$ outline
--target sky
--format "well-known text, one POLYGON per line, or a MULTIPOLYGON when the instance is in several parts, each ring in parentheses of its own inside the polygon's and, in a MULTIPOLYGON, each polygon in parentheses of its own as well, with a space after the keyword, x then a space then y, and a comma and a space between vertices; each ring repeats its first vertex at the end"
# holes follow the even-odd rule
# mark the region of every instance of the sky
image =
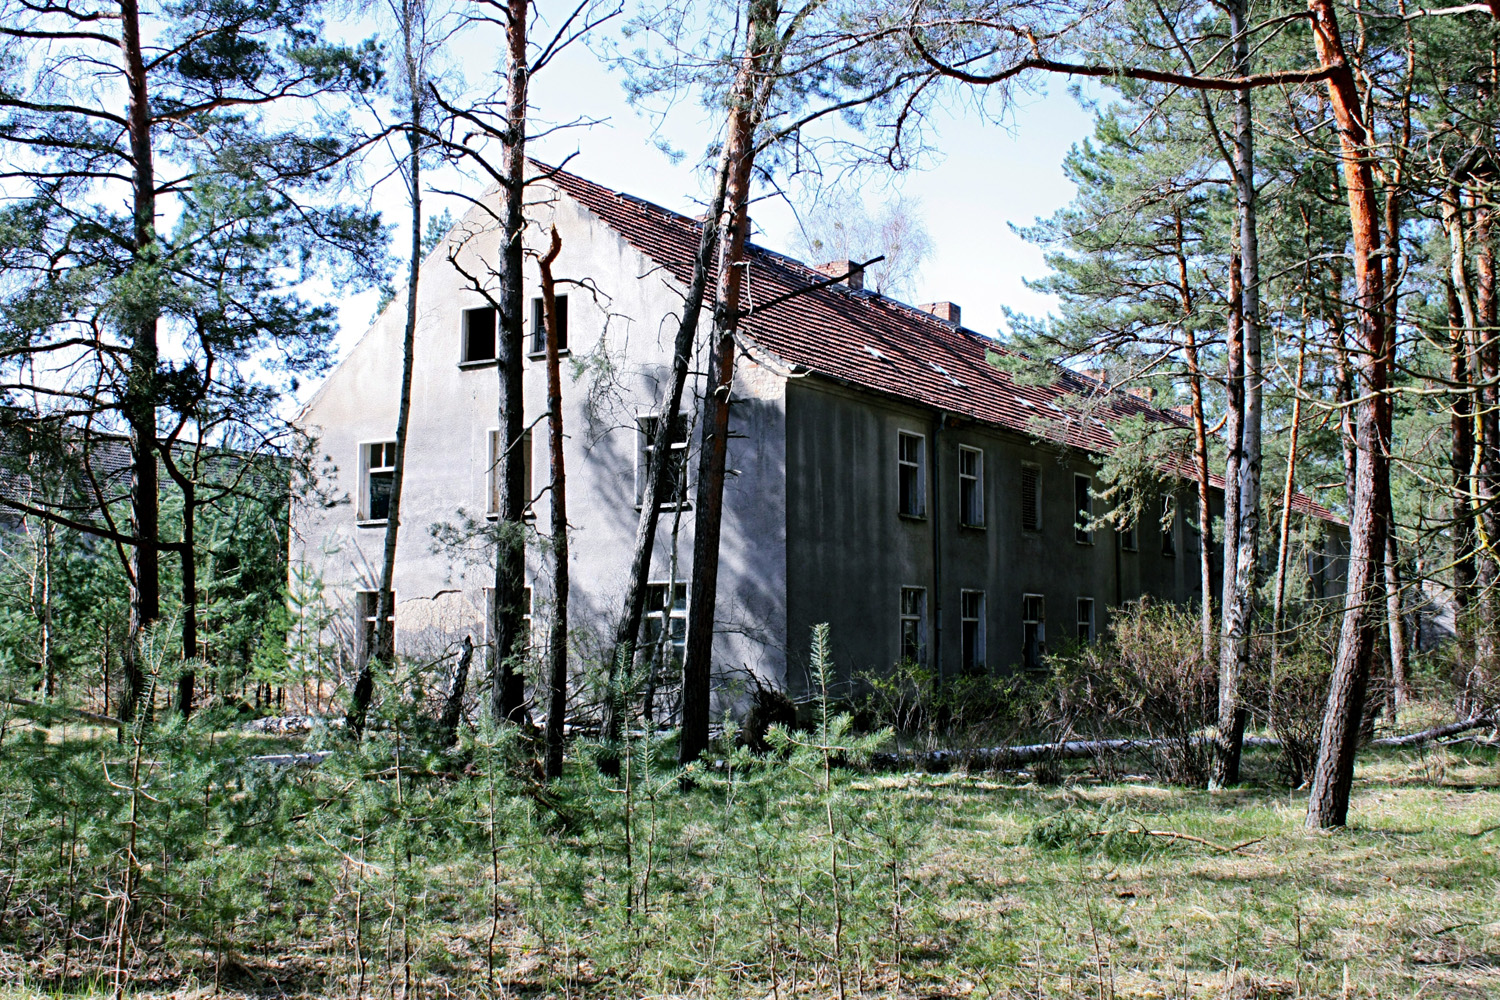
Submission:
MULTIPOLYGON (((964 325, 989 335, 1003 327, 1005 307, 1034 315, 1051 312, 1052 300, 1027 288, 1024 280, 1045 274, 1041 250, 1016 236, 1011 225, 1027 225, 1067 204, 1075 191, 1060 169, 1066 151, 1089 134, 1092 119, 1060 78, 1043 82, 1047 90, 1021 98, 1004 126, 983 121, 977 113, 960 109, 942 109, 934 120, 933 144, 940 152, 937 163, 926 170, 872 179, 863 192, 872 214, 898 193, 915 204, 933 243, 933 252, 913 284, 915 303, 950 300, 961 306, 964 325)), ((626 104, 619 79, 585 47, 577 44, 533 80, 534 121, 563 122, 582 116, 606 119, 593 127, 563 130, 530 145, 531 156, 556 164, 571 155, 570 170, 603 185, 691 215, 699 214, 705 177, 693 167, 721 125, 694 103, 681 103, 664 124, 647 119, 626 104), (676 164, 658 148, 658 138, 689 154, 676 164)), ((788 253, 796 245, 797 225, 793 209, 780 199, 762 199, 753 207, 754 242, 788 253)), ((341 302, 339 352, 347 351, 369 324, 377 299, 373 292, 341 302)), ((459 41, 456 56, 467 73, 499 55, 472 35, 459 41)), ((405 197, 398 183, 390 181, 377 190, 377 203, 393 222, 403 218, 405 197)), ((398 224, 393 247, 406 245, 398 224)), ((429 195, 429 203, 437 212, 443 200, 429 195)), ((481 182, 454 180, 473 189, 481 182)), ((455 217, 464 208, 453 202, 455 217)))

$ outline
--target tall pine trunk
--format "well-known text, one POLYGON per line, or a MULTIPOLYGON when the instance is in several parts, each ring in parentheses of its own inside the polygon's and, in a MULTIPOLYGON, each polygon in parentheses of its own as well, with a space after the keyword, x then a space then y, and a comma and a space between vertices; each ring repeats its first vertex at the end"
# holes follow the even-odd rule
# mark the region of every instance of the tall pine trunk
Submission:
MULTIPOLYGON (((673 347, 671 382, 652 437, 651 459, 646 471, 631 565, 622 610, 607 664, 605 747, 599 764, 607 774, 617 773, 622 710, 619 669, 631 670, 641 627, 661 508, 677 471, 671 446, 682 411, 682 400, 690 367, 709 276, 717 247, 730 163, 728 144, 720 158, 713 197, 701 228, 692 276, 684 300, 673 347)), ((749 98, 750 77, 748 65, 742 65, 734 93, 749 98)))
POLYGON ((539 261, 545 330, 551 472, 551 525, 554 574, 553 614, 549 642, 549 700, 546 733, 545 774, 551 779, 562 775, 564 751, 564 728, 567 705, 569 558, 560 355, 554 279, 551 268, 561 249, 561 238, 553 226, 549 250, 539 261))
POLYGON ((375 670, 382 666, 389 668, 395 660, 394 614, 394 581, 410 417, 422 244, 421 154, 423 149, 422 80, 415 63, 412 15, 409 2, 404 8, 402 24, 410 94, 409 120, 407 125, 408 153, 407 182, 409 186, 411 239, 402 352, 402 369, 395 434, 395 452, 387 518, 383 541, 381 569, 376 595, 376 617, 373 650, 364 650, 346 719, 347 728, 357 738, 362 734, 373 694, 375 670))
POLYGON ((529 649, 529 636, 525 634, 525 513, 531 498, 525 495, 525 457, 521 451, 524 428, 522 370, 524 355, 523 297, 525 153, 529 85, 527 3, 506 4, 507 27, 506 96, 507 126, 502 144, 500 194, 503 202, 500 259, 501 278, 497 351, 499 382, 499 422, 504 441, 496 472, 502 483, 498 526, 492 616, 495 643, 490 712, 496 721, 522 722, 526 718, 525 681, 520 662, 529 649))
POLYGON ((727 138, 729 163, 720 244, 720 259, 714 315, 714 340, 705 391, 697 486, 695 494, 694 549, 683 682, 683 700, 679 760, 685 764, 697 759, 708 746, 710 715, 712 657, 732 387, 748 224, 749 188, 755 153, 755 135, 774 80, 773 55, 778 11, 774 0, 752 0, 747 27, 747 45, 730 111, 727 138))
MULTIPOLYGON (((1259 263, 1254 160, 1254 124, 1251 90, 1243 89, 1235 92, 1234 166, 1241 269, 1241 300, 1240 319, 1242 347, 1240 401, 1242 405, 1238 443, 1230 442, 1238 457, 1226 472, 1225 490, 1237 493, 1237 531, 1232 533, 1226 518, 1225 551, 1235 548, 1233 585, 1226 557, 1220 672, 1217 752, 1210 786, 1221 788, 1238 783, 1245 714, 1239 695, 1239 684, 1248 667, 1259 565, 1262 390, 1261 339, 1259 317, 1259 263)), ((1248 0, 1234 0, 1229 4, 1233 73, 1242 77, 1250 75, 1248 0)))
POLYGON ((1212 563, 1209 451, 1199 347, 1192 320, 1193 311, 1192 284, 1188 266, 1182 214, 1174 205, 1179 304, 1182 313, 1186 363, 1189 377, 1190 415, 1194 437, 1194 469, 1196 474, 1197 528, 1199 533, 1198 562, 1202 600, 1200 607, 1200 633, 1201 655, 1205 665, 1212 662, 1214 649, 1213 634, 1212 563))
POLYGON ((1383 282, 1380 260, 1380 221, 1370 160, 1369 134, 1360 116, 1361 107, 1355 80, 1339 34, 1333 0, 1310 0, 1315 45, 1322 64, 1335 68, 1326 85, 1339 139, 1351 229, 1355 284, 1355 314, 1360 384, 1356 397, 1356 463, 1350 521, 1351 538, 1344 613, 1319 740, 1319 753, 1312 780, 1306 824, 1311 829, 1345 825, 1362 713, 1374 649, 1377 600, 1381 588, 1377 572, 1385 547, 1390 419, 1387 391, 1392 348, 1385 322, 1383 282))
MULTIPOLYGON (((128 722, 134 718, 144 681, 141 662, 143 634, 160 616, 159 517, 159 480, 155 449, 158 348, 157 331, 160 309, 150 294, 128 319, 130 342, 124 411, 132 458, 130 494, 134 542, 128 573, 131 586, 129 625, 123 656, 125 688, 120 700, 119 718, 128 722)), ((154 267, 156 255, 154 149, 138 0, 120 0, 120 42, 127 87, 126 119, 133 163, 133 265, 146 271, 154 267)))

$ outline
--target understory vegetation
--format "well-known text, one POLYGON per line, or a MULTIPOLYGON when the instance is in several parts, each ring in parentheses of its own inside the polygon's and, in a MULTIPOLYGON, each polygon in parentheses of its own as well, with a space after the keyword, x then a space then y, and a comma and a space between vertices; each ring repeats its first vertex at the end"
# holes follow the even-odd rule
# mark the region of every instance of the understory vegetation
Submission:
MULTIPOLYGON (((429 702, 410 690, 386 689, 361 742, 323 724, 298 737, 248 731, 232 703, 106 730, 62 710, 5 718, 0 746, 0 972, 21 991, 351 996, 743 996, 1216 997, 1491 996, 1500 986, 1500 828, 1495 746, 1484 740, 1365 754, 1357 779, 1355 824, 1333 836, 1303 833, 1304 793, 1290 786, 1286 747, 1250 749, 1241 788, 1212 794, 1201 790, 1201 736, 1212 715, 1212 667, 1173 653, 1172 633, 1194 627, 1183 612, 1147 606, 1123 616, 1112 640, 1057 655, 1049 677, 940 687, 914 669, 901 670, 842 714, 824 628, 814 635, 815 688, 800 725, 747 735, 729 721, 704 761, 678 769, 674 734, 628 727, 617 775, 599 766, 602 745, 576 739, 562 780, 542 779, 540 738, 521 727, 467 726, 456 748, 441 750, 429 702), (1143 735, 1162 741, 1144 750, 1039 760, 1021 769, 923 769, 921 750, 946 743, 1143 735)), ((1430 670, 1402 727, 1452 718, 1442 674, 1430 670)), ((170 686, 171 643, 148 644, 148 685, 170 686)), ((1263 731, 1296 740, 1297 726, 1268 713, 1263 731)))

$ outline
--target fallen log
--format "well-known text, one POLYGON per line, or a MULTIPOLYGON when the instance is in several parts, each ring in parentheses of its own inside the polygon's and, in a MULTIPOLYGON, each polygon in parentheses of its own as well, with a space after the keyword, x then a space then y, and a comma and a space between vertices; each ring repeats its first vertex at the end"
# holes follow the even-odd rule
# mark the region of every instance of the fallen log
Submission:
POLYGON ((1380 747, 1404 747, 1413 746, 1497 724, 1496 713, 1485 713, 1469 719, 1405 735, 1381 738, 1371 741, 1370 745, 1380 747))

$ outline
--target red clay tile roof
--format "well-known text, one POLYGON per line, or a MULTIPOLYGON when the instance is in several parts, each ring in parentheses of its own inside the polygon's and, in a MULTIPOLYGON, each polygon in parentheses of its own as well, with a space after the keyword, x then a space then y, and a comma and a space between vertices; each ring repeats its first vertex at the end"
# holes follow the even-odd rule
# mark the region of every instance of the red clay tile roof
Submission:
MULTIPOLYGON (((1039 386, 1017 381, 990 358, 1016 354, 988 338, 886 297, 837 285, 809 290, 756 313, 755 306, 827 280, 828 275, 768 249, 749 244, 744 306, 752 311, 740 327, 746 337, 802 371, 1096 454, 1112 451, 1119 445, 1110 425, 1137 414, 1187 429, 1183 416, 1153 407, 1145 400, 1059 366, 1053 383, 1039 386)), ((699 239, 699 221, 558 169, 536 164, 563 190, 686 286, 699 239)), ((1299 511, 1337 522, 1334 513, 1299 493, 1294 505, 1299 511)), ((1190 466, 1177 471, 1186 478, 1195 478, 1190 466)), ((1222 489, 1222 478, 1212 476, 1213 486, 1222 489)))

